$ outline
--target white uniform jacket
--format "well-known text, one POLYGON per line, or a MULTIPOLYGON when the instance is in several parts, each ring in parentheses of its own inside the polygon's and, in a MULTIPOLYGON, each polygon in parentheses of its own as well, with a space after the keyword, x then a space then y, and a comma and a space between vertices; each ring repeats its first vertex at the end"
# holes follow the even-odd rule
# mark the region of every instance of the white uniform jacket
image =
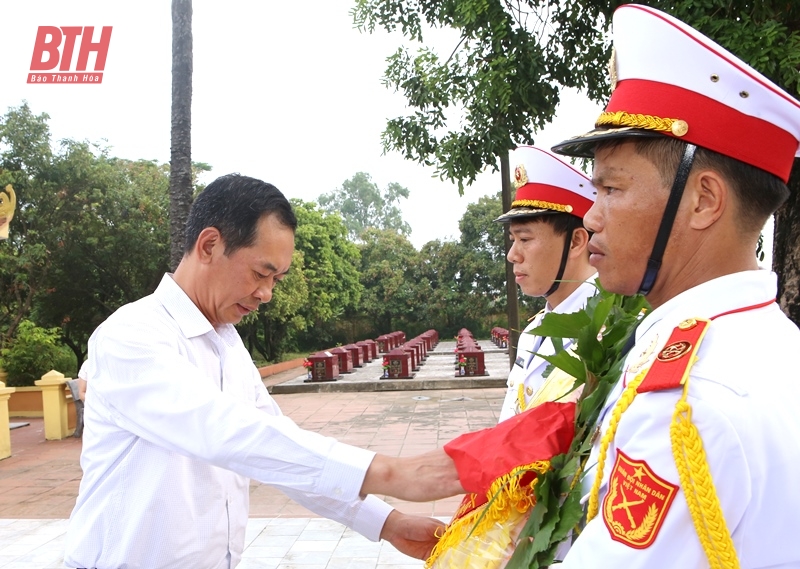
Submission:
MULTIPOLYGON (((553 355, 556 351, 550 339, 544 339, 531 333, 533 329, 540 325, 543 317, 551 311, 546 309, 541 312, 528 324, 519 338, 516 361, 509 374, 508 383, 508 388, 498 421, 503 421, 522 411, 518 407, 518 392, 520 383, 525 386, 525 398, 526 404, 544 383, 543 374, 548 364, 544 359, 533 354, 553 355)), ((594 282, 597 277, 596 273, 582 284, 557 306, 552 312, 567 314, 581 310, 585 305, 587 299, 595 294, 597 290, 594 282)), ((572 339, 564 339, 564 347, 569 348, 572 344, 572 339)))
POLYGON ((339 521, 376 541, 391 507, 373 497, 359 498, 361 483, 374 454, 301 429, 283 414, 267 392, 235 328, 231 324, 214 328, 168 274, 153 294, 118 310, 95 331, 89 345, 91 382, 87 394, 81 465, 84 473, 66 537, 66 566, 103 569, 170 568, 222 569, 238 565, 244 546, 249 504, 249 478, 274 485, 296 501, 319 514, 339 521))
MULTIPOLYGON (((800 467, 800 393, 798 362, 800 332, 773 301, 776 296, 776 276, 768 271, 748 271, 720 277, 682 293, 646 315, 636 332, 636 344, 627 357, 625 375, 609 396, 604 412, 601 434, 590 458, 584 489, 588 494, 596 473, 598 447, 624 386, 642 369, 649 368, 678 324, 691 317, 713 318, 698 351, 696 364, 691 368, 688 401, 692 408, 691 419, 700 433, 713 481, 742 569, 800 568, 800 542, 796 534, 800 499, 797 478, 800 467)), ((671 447, 670 424, 683 388, 639 393, 621 417, 604 466, 598 514, 576 540, 561 567, 565 569, 622 567, 632 569, 709 567, 687 507, 671 447)))

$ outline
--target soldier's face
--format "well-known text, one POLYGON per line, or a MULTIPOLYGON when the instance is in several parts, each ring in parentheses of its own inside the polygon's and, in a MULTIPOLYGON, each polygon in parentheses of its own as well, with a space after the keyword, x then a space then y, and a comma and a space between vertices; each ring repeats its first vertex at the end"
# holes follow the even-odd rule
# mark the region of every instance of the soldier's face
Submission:
POLYGON ((524 220, 512 221, 509 230, 512 245, 507 256, 508 261, 513 264, 516 282, 524 294, 531 296, 543 296, 551 287, 558 273, 564 246, 565 235, 557 235, 550 224, 542 221, 524 220))
POLYGON ((618 146, 598 149, 595 155, 593 182, 597 190, 596 201, 584 218, 585 227, 594 234, 589 242, 590 262, 597 269, 602 286, 611 292, 623 294, 635 294, 641 284, 670 190, 664 184, 655 165, 648 159, 638 154, 633 144, 628 142, 618 146))

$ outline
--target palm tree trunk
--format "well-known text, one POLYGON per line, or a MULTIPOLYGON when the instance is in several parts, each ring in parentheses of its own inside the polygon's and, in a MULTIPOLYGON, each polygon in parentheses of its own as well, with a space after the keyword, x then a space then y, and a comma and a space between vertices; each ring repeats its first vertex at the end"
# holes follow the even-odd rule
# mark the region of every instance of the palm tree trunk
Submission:
POLYGON ((174 270, 182 259, 185 226, 192 200, 191 141, 191 112, 193 53, 192 30, 192 0, 172 0, 172 99, 171 122, 170 193, 170 267, 174 270))
MULTIPOLYGON (((516 349, 520 333, 519 327, 520 325, 517 288, 513 271, 513 265, 506 260, 506 276, 507 310, 509 339, 508 343, 509 369, 513 367, 516 357, 516 349)), ((504 213, 510 210, 513 199, 510 178, 510 165, 508 151, 500 154, 502 185, 502 207, 504 213)), ((509 226, 506 225, 504 232, 505 251, 507 255, 511 247, 511 243, 509 235, 509 226)))

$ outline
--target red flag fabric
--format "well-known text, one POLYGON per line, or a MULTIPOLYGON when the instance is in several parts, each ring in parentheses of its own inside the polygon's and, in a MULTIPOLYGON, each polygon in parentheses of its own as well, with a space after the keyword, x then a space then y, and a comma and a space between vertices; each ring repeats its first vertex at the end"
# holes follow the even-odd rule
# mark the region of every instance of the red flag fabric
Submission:
POLYGON ((574 436, 575 403, 546 402, 500 423, 496 426, 460 436, 444 446, 445 452, 454 460, 462 486, 469 492, 485 496, 494 481, 518 468, 540 461, 548 461, 554 456, 567 452, 574 436))

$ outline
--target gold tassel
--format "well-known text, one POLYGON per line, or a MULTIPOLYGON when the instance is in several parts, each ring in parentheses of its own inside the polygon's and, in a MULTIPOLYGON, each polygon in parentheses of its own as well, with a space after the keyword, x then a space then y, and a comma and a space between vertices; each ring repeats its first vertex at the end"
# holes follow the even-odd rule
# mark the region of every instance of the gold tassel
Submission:
POLYGON ((456 514, 435 546, 426 562, 425 567, 430 568, 442 553, 459 545, 471 537, 483 535, 497 523, 505 523, 514 513, 523 514, 535 506, 534 491, 538 478, 527 484, 521 484, 522 477, 529 472, 541 474, 550 469, 550 461, 538 461, 533 463, 517 467, 507 474, 496 479, 491 485, 487 495, 488 503, 459 517, 471 505, 474 509, 475 499, 474 494, 471 503, 463 505, 456 514))

